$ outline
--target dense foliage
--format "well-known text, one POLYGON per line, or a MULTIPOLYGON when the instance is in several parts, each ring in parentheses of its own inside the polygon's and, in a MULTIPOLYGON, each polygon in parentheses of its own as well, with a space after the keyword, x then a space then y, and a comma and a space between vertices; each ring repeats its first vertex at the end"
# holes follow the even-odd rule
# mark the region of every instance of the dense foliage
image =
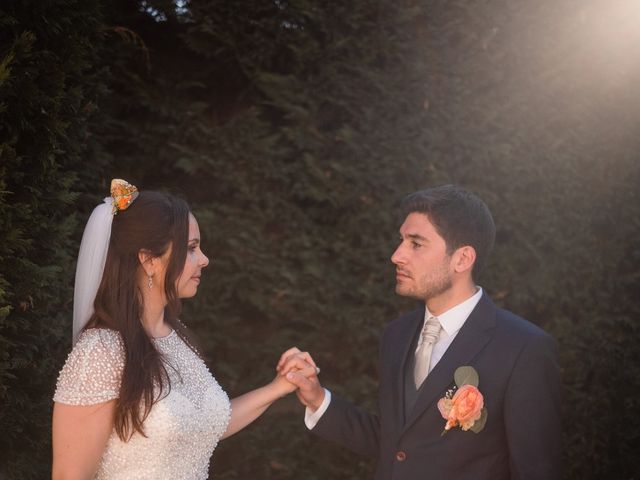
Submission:
POLYGON ((639 307, 636 299, 640 284, 640 200, 637 193, 640 182, 640 97, 634 87, 640 79, 638 11, 630 2, 518 2, 488 2, 469 15, 453 8, 443 8, 429 20, 428 38, 438 38, 441 62, 429 66, 435 113, 427 129, 443 132, 431 140, 429 157, 438 170, 447 171, 438 179, 466 184, 488 201, 498 224, 497 246, 483 284, 508 308, 551 331, 559 341, 565 387, 564 398, 565 461, 567 478, 636 478, 640 462, 640 456, 633 446, 638 442, 640 421, 625 413, 637 408, 640 388, 639 307))
POLYGON ((84 153, 90 142, 88 124, 103 85, 96 79, 97 69, 96 45, 100 40, 100 10, 97 2, 58 1, 54 2, 3 2, 0 13, 0 421, 0 478, 16 479, 45 478, 49 476, 51 395, 61 360, 69 348, 70 308, 72 299, 71 274, 77 247, 76 237, 78 227, 76 203, 82 190, 78 185, 79 179, 96 171, 96 166, 86 164, 84 153))
MULTIPOLYGON (((0 478, 46 478, 48 467, 50 399, 58 370, 69 347, 73 267, 82 225, 93 205, 106 193, 109 177, 123 177, 144 188, 166 188, 188 198, 200 223, 204 249, 212 259, 198 297, 186 305, 183 319, 196 332, 216 378, 232 396, 270 380, 279 353, 294 344, 313 352, 327 387, 375 410, 377 337, 386 322, 413 304, 394 297, 390 260, 398 222, 393 209, 403 194, 424 186, 454 181, 477 191, 492 208, 498 227, 497 248, 481 284, 503 305, 551 331, 559 340, 565 387, 566 478, 634 478, 639 459, 632 447, 640 430, 639 420, 618 413, 637 409, 640 366, 637 293, 639 271, 640 100, 634 88, 640 78, 640 63, 621 53, 640 38, 624 19, 624 10, 601 1, 468 0, 315 2, 297 1, 145 1, 79 2, 59 0, 40 5, 14 1, 0 7, 0 432, 0 478), (600 44, 591 38, 619 19, 600 44)), ((279 402, 258 423, 218 446, 211 478, 344 479, 369 477, 374 464, 311 436, 302 425, 302 410, 293 397, 279 402)))

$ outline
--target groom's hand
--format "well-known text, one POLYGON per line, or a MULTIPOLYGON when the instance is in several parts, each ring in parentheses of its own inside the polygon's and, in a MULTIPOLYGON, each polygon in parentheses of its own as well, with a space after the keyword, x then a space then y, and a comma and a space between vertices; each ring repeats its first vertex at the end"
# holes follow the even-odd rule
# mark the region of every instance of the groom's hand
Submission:
POLYGON ((298 348, 294 347, 283 353, 277 366, 278 373, 285 376, 287 380, 298 387, 296 393, 302 404, 314 411, 318 410, 324 399, 325 391, 319 381, 318 376, 319 371, 313 359, 308 352, 301 352, 298 348), (314 366, 313 374, 308 375, 308 365, 314 366))

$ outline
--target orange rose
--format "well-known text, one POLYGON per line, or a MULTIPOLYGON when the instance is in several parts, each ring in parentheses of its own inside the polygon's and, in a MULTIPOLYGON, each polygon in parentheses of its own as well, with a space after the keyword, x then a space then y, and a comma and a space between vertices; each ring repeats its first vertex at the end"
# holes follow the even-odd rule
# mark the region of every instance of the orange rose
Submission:
POLYGON ((442 416, 447 420, 445 431, 459 424, 464 431, 469 430, 473 425, 481 416, 484 403, 483 396, 477 388, 471 385, 467 384, 458 389, 451 399, 442 398, 437 404, 442 416))

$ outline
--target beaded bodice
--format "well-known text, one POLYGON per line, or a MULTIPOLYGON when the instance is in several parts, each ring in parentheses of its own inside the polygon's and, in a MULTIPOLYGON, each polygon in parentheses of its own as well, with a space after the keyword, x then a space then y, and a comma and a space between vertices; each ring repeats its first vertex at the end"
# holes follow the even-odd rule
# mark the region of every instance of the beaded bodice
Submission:
MULTIPOLYGON (((162 354, 171 385, 169 393, 154 404, 149 415, 144 422, 145 437, 137 433, 127 442, 121 441, 114 430, 110 436, 96 475, 96 479, 178 479, 191 480, 208 478, 209 460, 220 438, 226 430, 230 417, 230 405, 228 397, 213 377, 203 362, 184 342, 176 333, 172 333, 166 337, 153 340, 156 347, 162 354)), ((74 405, 89 405, 105 402, 118 397, 124 360, 123 344, 117 332, 105 329, 89 329, 82 334, 59 375, 54 401, 74 405)))

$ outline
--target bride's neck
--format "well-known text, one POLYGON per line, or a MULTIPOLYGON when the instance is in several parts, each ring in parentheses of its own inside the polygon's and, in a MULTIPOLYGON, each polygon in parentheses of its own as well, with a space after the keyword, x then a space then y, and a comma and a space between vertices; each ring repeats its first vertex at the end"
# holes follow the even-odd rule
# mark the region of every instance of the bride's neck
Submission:
POLYGON ((145 330, 150 337, 154 338, 167 336, 171 332, 171 328, 164 320, 164 312, 166 303, 157 292, 152 291, 143 293, 143 302, 142 323, 145 330))

